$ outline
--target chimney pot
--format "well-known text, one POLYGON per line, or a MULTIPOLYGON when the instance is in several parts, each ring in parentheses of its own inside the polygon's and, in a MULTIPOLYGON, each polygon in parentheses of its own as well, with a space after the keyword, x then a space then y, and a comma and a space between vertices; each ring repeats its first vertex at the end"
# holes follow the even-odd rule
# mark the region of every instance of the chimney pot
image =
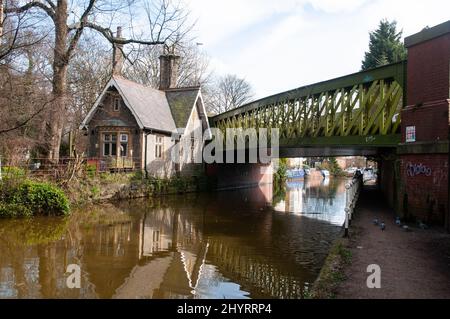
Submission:
POLYGON ((178 77, 178 73, 179 61, 180 57, 174 54, 165 54, 160 56, 160 90, 165 90, 175 88, 178 77))

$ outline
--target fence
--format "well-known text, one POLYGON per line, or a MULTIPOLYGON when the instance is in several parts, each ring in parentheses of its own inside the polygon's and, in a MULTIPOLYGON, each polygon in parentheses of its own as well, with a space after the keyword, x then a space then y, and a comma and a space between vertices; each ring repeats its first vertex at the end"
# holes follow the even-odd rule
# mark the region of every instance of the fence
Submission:
POLYGON ((359 197, 361 189, 363 185, 363 174, 354 177, 346 186, 346 196, 345 217, 345 221, 344 225, 345 231, 344 236, 348 238, 349 232, 349 227, 351 224, 352 219, 355 207, 359 197))
POLYGON ((97 158, 79 157, 62 158, 57 162, 53 162, 43 158, 17 159, 8 159, 0 157, 0 179, 10 174, 31 176, 35 177, 50 178, 56 180, 61 180, 68 179, 75 174, 83 173, 86 174, 93 174, 105 172, 133 172, 141 169, 139 164, 141 160, 137 158, 125 157, 97 158))

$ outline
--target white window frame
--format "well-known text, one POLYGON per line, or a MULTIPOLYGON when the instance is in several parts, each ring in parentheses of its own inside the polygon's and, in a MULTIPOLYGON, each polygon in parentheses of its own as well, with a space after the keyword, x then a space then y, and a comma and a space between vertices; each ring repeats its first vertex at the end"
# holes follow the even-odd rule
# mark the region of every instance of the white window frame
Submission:
POLYGON ((164 136, 159 135, 155 135, 155 159, 163 159, 164 157, 164 136))

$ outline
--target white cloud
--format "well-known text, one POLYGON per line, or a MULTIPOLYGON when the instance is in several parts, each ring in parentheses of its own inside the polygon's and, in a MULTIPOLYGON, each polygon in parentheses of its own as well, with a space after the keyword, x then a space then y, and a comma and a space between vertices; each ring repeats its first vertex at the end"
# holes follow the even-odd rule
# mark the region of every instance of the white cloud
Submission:
POLYGON ((308 1, 314 9, 325 12, 330 13, 334 13, 351 12, 358 9, 358 8, 369 0, 312 0, 308 1))
POLYGON ((199 41, 205 44, 204 49, 212 57, 211 66, 217 68, 219 73, 233 73, 245 78, 251 83, 259 97, 358 71, 365 51, 368 45, 368 32, 375 29, 382 18, 398 20, 398 26, 404 30, 404 36, 418 32, 427 25, 432 26, 448 20, 450 5, 448 0, 409 1, 405 0, 288 0, 281 1, 265 0, 231 0, 225 1, 203 0, 187 0, 193 16, 199 20, 196 26, 199 41))
POLYGON ((293 0, 287 0, 281 5, 275 1, 265 0, 230 0, 226 1, 210 0, 186 0, 187 5, 191 10, 193 17, 197 20, 196 27, 202 40, 213 46, 224 39, 229 37, 251 25, 264 19, 277 12, 282 12, 288 8, 292 8, 296 6, 297 1, 293 0))

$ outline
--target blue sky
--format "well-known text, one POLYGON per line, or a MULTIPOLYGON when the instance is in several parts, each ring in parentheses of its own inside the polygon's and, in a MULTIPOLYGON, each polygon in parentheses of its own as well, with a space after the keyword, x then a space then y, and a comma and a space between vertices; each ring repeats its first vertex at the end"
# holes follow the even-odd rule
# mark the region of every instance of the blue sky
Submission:
POLYGON ((197 22, 195 28, 197 40, 205 45, 201 47, 211 59, 210 67, 220 74, 237 74, 251 83, 258 98, 304 85, 359 71, 363 56, 368 47, 368 33, 376 28, 380 19, 396 19, 405 36, 418 32, 426 26, 433 26, 450 19, 450 1, 446 0, 409 1, 403 0, 229 0, 183 0, 197 22))

